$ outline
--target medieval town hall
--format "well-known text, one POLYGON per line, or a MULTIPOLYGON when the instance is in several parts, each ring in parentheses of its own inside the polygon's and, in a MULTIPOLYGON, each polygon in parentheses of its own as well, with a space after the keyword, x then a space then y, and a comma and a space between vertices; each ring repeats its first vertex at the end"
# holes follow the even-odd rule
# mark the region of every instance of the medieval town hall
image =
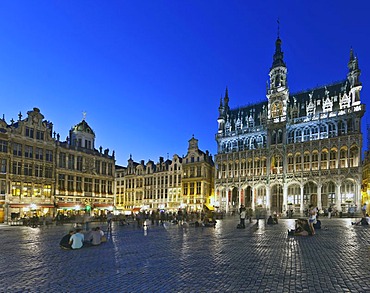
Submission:
POLYGON ((366 107, 361 103, 360 96, 362 85, 359 79, 360 71, 357 58, 351 49, 347 76, 343 81, 314 88, 294 94, 290 94, 287 79, 287 68, 283 58, 280 39, 278 37, 269 76, 269 82, 266 95, 267 101, 240 108, 230 109, 227 89, 219 107, 218 128, 216 136, 218 150, 215 161, 216 167, 215 196, 220 209, 231 211, 243 204, 255 210, 262 209, 272 213, 283 213, 289 210, 301 213, 312 203, 322 209, 332 206, 339 211, 354 206, 360 207, 361 201, 361 153, 362 145, 361 122, 366 107))

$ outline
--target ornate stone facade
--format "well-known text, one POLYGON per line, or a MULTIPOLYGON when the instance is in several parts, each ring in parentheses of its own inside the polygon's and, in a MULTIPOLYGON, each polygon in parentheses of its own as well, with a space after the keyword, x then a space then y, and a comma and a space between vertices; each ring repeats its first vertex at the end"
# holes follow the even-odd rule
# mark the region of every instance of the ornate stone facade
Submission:
POLYGON ((155 210, 159 209, 173 212, 181 208, 191 211, 198 211, 203 209, 205 204, 211 208, 212 204, 211 195, 213 194, 214 178, 214 164, 212 158, 208 152, 205 153, 198 148, 198 140, 193 137, 189 142, 188 152, 186 156, 182 158, 175 154, 171 160, 165 160, 161 156, 158 163, 151 161, 145 164, 143 160, 139 163, 133 161, 130 156, 127 167, 120 167, 116 166, 116 205, 117 209, 128 211, 149 210, 155 210))
POLYGON ((53 131, 53 124, 45 119, 37 107, 32 110, 27 112, 27 117, 23 120, 20 112, 18 121, 12 120, 8 126, 4 118, 0 120, 0 160, 1 164, 0 181, 0 222, 36 214, 40 216, 48 214, 54 216, 58 209, 76 209, 76 205, 82 209, 88 206, 94 209, 113 207, 114 203, 114 168, 115 162, 114 155, 109 155, 107 150, 103 153, 93 148, 95 135, 85 120, 71 129, 70 134, 71 139, 67 138, 66 142, 60 142, 60 136, 53 131))
POLYGON ((346 80, 293 94, 290 93, 287 81, 287 68, 283 58, 280 39, 278 37, 272 65, 270 69, 266 95, 267 101, 233 109, 229 108, 229 96, 227 88, 224 98, 220 100, 218 123, 218 131, 216 135, 218 150, 216 157, 216 196, 224 211, 233 211, 242 203, 254 210, 260 208, 272 212, 282 213, 291 210, 302 213, 311 203, 322 209, 333 206, 340 210, 345 210, 352 205, 358 207, 361 203, 361 152, 362 146, 361 119, 365 111, 365 106, 361 104, 360 95, 362 85, 359 80, 360 72, 357 59, 351 50, 348 65, 349 70, 346 80))

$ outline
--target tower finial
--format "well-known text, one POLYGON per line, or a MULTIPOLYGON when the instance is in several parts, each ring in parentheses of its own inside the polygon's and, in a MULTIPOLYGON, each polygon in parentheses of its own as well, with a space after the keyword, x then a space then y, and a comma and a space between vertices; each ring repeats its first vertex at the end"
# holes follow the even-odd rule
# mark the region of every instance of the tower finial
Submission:
POLYGON ((277 20, 278 28, 277 33, 277 37, 280 38, 280 23, 279 16, 277 20))
POLYGON ((86 111, 84 111, 82 112, 83 116, 83 120, 87 119, 86 118, 86 113, 87 115, 86 111))

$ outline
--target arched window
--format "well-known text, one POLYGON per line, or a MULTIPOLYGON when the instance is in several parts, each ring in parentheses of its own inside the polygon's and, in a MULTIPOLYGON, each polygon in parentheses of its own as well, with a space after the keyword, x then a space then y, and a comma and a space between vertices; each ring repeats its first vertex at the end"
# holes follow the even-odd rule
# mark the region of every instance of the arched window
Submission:
POLYGON ((356 146, 352 146, 354 147, 351 147, 349 155, 349 167, 358 167, 359 165, 359 148, 356 146))
POLYGON ((310 169, 310 154, 308 151, 304 153, 304 171, 309 171, 310 169))
POLYGON ((328 151, 327 149, 323 149, 321 153, 320 164, 322 170, 324 170, 328 169, 328 151))
POLYGON ((301 142, 302 140, 302 131, 301 129, 297 129, 296 132, 295 138, 295 142, 301 142))
POLYGON ((330 169, 336 169, 337 167, 337 151, 336 149, 332 149, 330 152, 330 169))
POLYGON ((316 150, 315 149, 312 153, 312 160, 311 158, 312 166, 312 170, 316 170, 320 169, 318 167, 318 151, 316 150))
POLYGON ((317 126, 313 126, 311 130, 312 134, 311 132, 311 136, 313 140, 317 140, 319 137, 319 130, 317 126))
POLYGON ((346 168, 347 166, 347 150, 346 148, 342 148, 340 151, 340 168, 346 168))
POLYGON ((344 135, 346 135, 346 122, 342 120, 340 122, 339 120, 338 127, 338 134, 339 136, 344 135))
POLYGON ((308 127, 304 129, 304 132, 303 141, 309 141, 310 139, 310 130, 308 127))
POLYGON ((336 125, 333 123, 329 123, 328 128, 329 128, 329 132, 328 134, 329 138, 331 137, 335 137, 337 136, 336 131, 337 133, 336 125))
POLYGON ((295 170, 298 171, 302 171, 302 160, 300 152, 299 154, 298 152, 295 156, 295 170))
POLYGON ((288 132, 288 136, 287 138, 288 144, 294 143, 294 131, 292 130, 288 132))
POLYGON ((293 173, 294 171, 294 159, 293 154, 289 153, 291 154, 288 154, 288 171, 289 173, 293 173))

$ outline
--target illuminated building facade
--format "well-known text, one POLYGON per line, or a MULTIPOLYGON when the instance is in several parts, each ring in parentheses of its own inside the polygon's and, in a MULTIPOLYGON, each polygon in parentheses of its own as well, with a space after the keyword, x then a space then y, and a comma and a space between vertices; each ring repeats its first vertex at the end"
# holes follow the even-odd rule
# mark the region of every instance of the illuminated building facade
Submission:
POLYGON ((218 208, 219 204, 214 199, 214 163, 212 157, 207 150, 205 153, 198 148, 198 140, 193 137, 189 142, 187 155, 183 158, 183 162, 182 166, 183 170, 182 191, 183 197, 183 205, 186 206, 189 211, 199 211, 204 209, 204 206, 213 211, 214 207, 218 208))
POLYGON ((101 146, 99 150, 95 149, 95 133, 84 119, 70 130, 66 141, 62 142, 57 139, 56 144, 56 166, 55 171, 56 176, 55 203, 58 210, 77 210, 81 209, 85 210, 93 215, 98 215, 102 214, 104 210, 113 210, 114 206, 115 163, 115 157, 114 150, 110 156, 109 149, 103 150, 101 146))
POLYGON ((116 166, 116 198, 115 205, 118 210, 129 212, 143 210, 162 210, 175 211, 179 209, 182 203, 181 188, 182 158, 175 154, 171 160, 160 157, 159 162, 155 163, 150 160, 145 164, 143 160, 139 163, 133 161, 131 155, 127 167, 116 166))
POLYGON ((58 209, 74 209, 83 208, 89 204, 92 209, 98 209, 108 206, 113 206, 114 200, 113 188, 114 180, 114 156, 108 155, 108 151, 102 152, 94 149, 94 142, 95 136, 84 120, 70 131, 70 137, 73 139, 66 142, 59 141, 59 136, 53 130, 53 124, 45 120, 39 109, 35 107, 32 111, 28 111, 26 119, 22 119, 22 113, 18 114, 18 121, 12 120, 9 126, 4 119, 0 119, 0 158, 1 162, 0 183, 0 222, 8 222, 13 219, 36 214, 39 216, 48 214, 54 216, 58 209))
POLYGON ((369 149, 370 145, 370 139, 369 141, 370 135, 370 127, 368 124, 367 129, 367 138, 368 144, 366 152, 365 150, 364 159, 362 165, 363 170, 362 171, 362 204, 367 203, 367 213, 369 213, 370 209, 370 153, 369 149))
POLYGON ((214 164, 210 155, 199 150, 198 145, 198 140, 192 138, 189 142, 188 154, 183 159, 175 154, 171 160, 164 160, 161 156, 158 163, 151 161, 145 164, 144 161, 139 162, 134 162, 130 156, 127 167, 120 167, 116 166, 116 200, 115 204, 117 209, 125 211, 156 210, 176 211, 180 208, 186 209, 190 211, 203 209, 205 204, 210 204, 214 183, 214 164))
POLYGON ((218 151, 216 158, 216 179, 215 186, 217 199, 221 204, 221 208, 226 211, 235 210, 241 203, 255 210, 259 208, 272 212, 283 213, 290 209, 301 214, 311 203, 322 209, 333 206, 338 210, 345 210, 351 205, 359 207, 361 203, 361 180, 362 176, 361 157, 362 142, 361 119, 365 111, 365 106, 361 103, 360 96, 362 85, 359 79, 360 71, 357 60, 351 49, 347 78, 339 82, 292 94, 289 91, 287 80, 287 68, 283 58, 280 38, 277 38, 272 67, 270 69, 266 95, 267 101, 235 109, 230 109, 228 89, 219 107, 218 130, 216 137, 218 151))

